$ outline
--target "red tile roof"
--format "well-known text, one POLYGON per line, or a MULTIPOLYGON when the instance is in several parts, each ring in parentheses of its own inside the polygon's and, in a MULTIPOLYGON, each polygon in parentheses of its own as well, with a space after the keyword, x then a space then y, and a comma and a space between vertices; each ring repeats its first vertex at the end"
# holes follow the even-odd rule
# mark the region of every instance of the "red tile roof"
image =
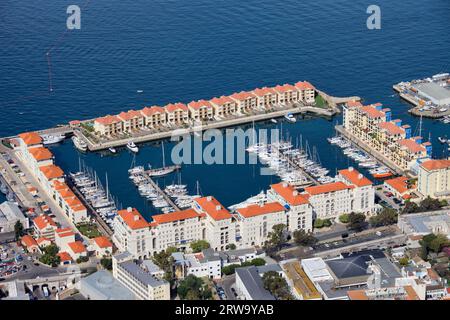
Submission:
POLYGON ((60 252, 57 254, 60 258, 60 261, 63 262, 72 261, 72 259, 70 255, 66 252, 60 252))
POLYGON ((447 160, 443 159, 441 160, 429 160, 420 164, 422 165, 420 166, 429 171, 433 170, 437 170, 450 168, 450 160, 447 160))
POLYGON ((67 237, 74 237, 75 235, 75 233, 71 230, 73 229, 66 227, 68 228, 60 228, 55 230, 56 235, 60 238, 67 237))
POLYGON ((54 220, 49 216, 47 216, 43 214, 41 214, 33 220, 34 225, 40 230, 42 230, 49 226, 53 226, 56 227, 56 224, 54 220))
POLYGON ((312 84, 307 81, 303 81, 305 82, 297 82, 295 85, 297 89, 301 90, 305 90, 310 89, 314 90, 315 88, 312 84))
POLYGON ((74 242, 68 243, 68 245, 74 253, 82 253, 86 252, 86 248, 82 242, 80 241, 76 241, 74 242))
POLYGON ((35 239, 29 235, 26 235, 22 237, 21 242, 28 248, 30 248, 34 246, 38 246, 38 245, 35 239))
POLYGON ((134 230, 149 227, 149 224, 138 211, 137 209, 133 208, 130 208, 118 211, 118 214, 124 221, 128 226, 130 228, 134 230))
POLYGON ((408 191, 408 183, 407 185, 408 178, 404 177, 405 176, 402 176, 387 180, 383 183, 385 183, 389 185, 395 190, 402 195, 404 193, 408 191))
POLYGON ((150 116, 157 113, 164 113, 164 108, 163 108, 159 106, 154 106, 150 107, 145 107, 145 108, 141 110, 141 114, 145 116, 150 116))
POLYGON ((51 179, 59 178, 63 177, 64 173, 62 169, 60 167, 53 165, 46 165, 48 166, 43 166, 39 168, 40 170, 45 176, 48 180, 53 180, 51 179))
POLYGON ((51 243, 51 240, 44 237, 39 237, 41 238, 36 239, 37 244, 40 246, 41 246, 45 243, 49 243, 47 242, 51 243))
POLYGON ((333 183, 332 183, 316 186, 309 187, 305 188, 305 192, 311 195, 315 195, 333 192, 345 190, 352 189, 351 187, 342 182, 335 182, 333 183))
POLYGON ((284 212, 286 209, 278 202, 271 202, 273 203, 268 203, 260 205, 256 204, 248 206, 244 208, 240 208, 236 211, 242 216, 246 218, 248 218, 266 214, 281 212, 284 212))
POLYGON ((121 112, 118 116, 118 118, 124 121, 131 120, 137 118, 141 118, 143 117, 139 111, 134 110, 130 110, 126 112, 121 112))
POLYGON ((195 199, 195 201, 202 209, 205 213, 209 215, 212 219, 217 220, 219 220, 228 219, 232 217, 229 211, 222 205, 212 196, 207 196, 209 197, 204 197, 195 199))
POLYGON ((282 93, 290 91, 297 91, 296 87, 292 85, 288 84, 283 84, 285 85, 277 85, 277 86, 273 88, 276 92, 281 93, 282 93))
POLYGON ((216 97, 210 100, 210 102, 216 105, 223 105, 229 103, 234 104, 235 102, 234 100, 227 96, 222 96, 220 97, 216 97))
POLYGON ((193 101, 189 103, 188 102, 188 107, 189 107, 193 109, 197 110, 203 107, 209 108, 213 108, 212 107, 211 103, 205 100, 200 100, 196 101, 193 101))
POLYGON ((364 113, 370 118, 381 118, 385 116, 384 112, 378 110, 372 105, 368 106, 364 106, 359 109, 364 113))
POLYGON ((362 107, 362 105, 359 101, 351 100, 352 101, 348 101, 347 104, 348 107, 362 107))
POLYGON ((113 246, 111 242, 108 238, 104 236, 100 236, 93 239, 97 246, 101 248, 109 248, 113 246))
POLYGON ((230 97, 236 100, 240 101, 244 101, 248 99, 256 98, 256 97, 253 93, 249 92, 248 92, 240 91, 242 92, 232 94, 230 97))
POLYGON ((157 223, 158 224, 168 223, 176 221, 200 217, 200 215, 193 209, 188 209, 186 210, 169 213, 156 215, 152 216, 153 221, 157 223))
POLYGON ((42 139, 40 135, 35 132, 28 132, 26 133, 22 133, 18 135, 24 142, 27 146, 32 145, 40 144, 42 143, 42 139))
POLYGON ((180 103, 177 103, 173 104, 169 104, 164 107, 167 113, 168 112, 173 112, 177 110, 179 110, 188 111, 188 107, 184 104, 180 103))
POLYGON ((339 171, 339 174, 352 184, 358 187, 362 187, 371 185, 374 183, 367 178, 355 169, 351 167, 347 169, 339 171))
POLYGON ((383 122, 379 124, 380 129, 381 128, 387 130, 388 134, 393 135, 400 135, 405 133, 405 131, 403 127, 400 127, 395 124, 391 122, 383 122))
POLYGON ((31 148, 28 150, 35 160, 40 161, 49 160, 53 158, 53 155, 47 148, 43 147, 37 147, 35 148, 31 148))
POLYGON ((399 145, 405 147, 410 151, 413 153, 417 153, 421 152, 426 151, 425 147, 424 147, 413 140, 409 139, 402 139, 398 141, 399 145))
POLYGON ((95 122, 99 123, 103 125, 109 125, 120 122, 122 121, 116 116, 108 115, 106 116, 95 119, 95 122))
POLYGON ((272 88, 264 87, 262 88, 258 88, 252 91, 256 96, 263 97, 266 95, 274 95, 277 93, 272 88))
POLYGON ((297 190, 292 186, 286 183, 282 182, 280 183, 271 185, 271 188, 277 193, 288 203, 293 206, 306 204, 310 202, 303 196, 304 195, 299 194, 297 190))

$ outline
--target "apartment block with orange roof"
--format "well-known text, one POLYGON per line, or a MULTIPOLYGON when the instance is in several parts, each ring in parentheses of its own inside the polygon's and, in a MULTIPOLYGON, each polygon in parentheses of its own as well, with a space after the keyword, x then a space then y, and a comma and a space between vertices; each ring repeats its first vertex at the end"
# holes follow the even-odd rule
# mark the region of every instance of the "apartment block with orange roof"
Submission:
POLYGON ((278 85, 272 89, 277 93, 278 97, 278 103, 288 105, 299 101, 299 92, 295 86, 289 84, 286 84, 282 85, 278 85))
POLYGON ((258 88, 252 91, 252 93, 256 96, 258 100, 257 104, 260 109, 266 109, 271 108, 278 103, 278 94, 274 89, 266 87, 262 87, 264 88, 258 88))
POLYGON ((239 233, 236 237, 240 240, 240 245, 245 247, 256 246, 263 246, 266 240, 268 240, 268 234, 273 230, 273 226, 280 224, 286 224, 286 208, 282 206, 279 202, 272 202, 268 203, 265 203, 250 205, 246 207, 237 209, 236 212, 236 216, 239 233))
POLYGON ((34 132, 25 132, 27 133, 22 133, 18 135, 19 148, 22 150, 25 150, 29 148, 42 147, 43 147, 43 140, 41 136, 38 133, 34 132))
POLYGON ((122 121, 123 127, 123 131, 126 132, 132 132, 138 130, 143 127, 144 127, 145 123, 145 119, 143 115, 138 111, 134 110, 129 110, 125 112, 121 112, 117 117, 118 119, 122 121))
POLYGON ((199 100, 197 101, 193 101, 187 104, 187 105, 189 112, 190 119, 194 121, 210 120, 213 119, 214 115, 214 109, 212 105, 209 101, 203 100, 199 100))
POLYGON ((101 236, 91 239, 91 245, 95 254, 98 258, 101 258, 105 256, 109 256, 112 254, 113 250, 113 245, 111 242, 107 237, 103 236, 101 236))
POLYGON ((297 230, 303 230, 310 233, 312 230, 313 210, 307 198, 302 195, 291 185, 285 182, 271 185, 271 187, 267 192, 267 197, 269 201, 276 201, 282 204, 286 209, 286 224, 288 231, 293 232, 297 230))
POLYGON ((422 163, 419 168, 418 181, 418 192, 425 197, 439 198, 446 199, 450 198, 450 158, 448 159, 443 159, 437 160, 435 159, 426 161, 422 163))
POLYGON ((214 250, 225 250, 231 244, 236 244, 236 226, 235 219, 227 209, 216 199, 212 196, 203 197, 195 199, 193 205, 193 209, 199 213, 205 215, 205 226, 206 224, 205 235, 206 239, 214 250))
POLYGON ((66 252, 69 253, 73 260, 77 261, 76 260, 82 257, 87 257, 88 255, 87 249, 86 248, 84 244, 80 241, 75 241, 73 242, 67 243, 67 245, 65 248, 66 252))
POLYGON ((213 107, 215 116, 221 118, 227 117, 231 115, 235 115, 238 109, 238 105, 236 101, 231 98, 227 96, 222 96, 220 97, 216 97, 210 100, 210 102, 213 107))
POLYGON ((75 234, 72 230, 71 228, 59 228, 55 230, 55 244, 59 247, 60 251, 67 251, 68 244, 74 242, 75 242, 75 234))
POLYGON ((316 89, 315 88, 312 84, 307 81, 302 81, 304 82, 297 82, 295 85, 298 91, 298 100, 302 100, 303 101, 307 104, 313 104, 315 101, 315 93, 316 89))
POLYGON ((181 103, 175 103, 173 104, 169 104, 164 107, 164 109, 166 113, 167 124, 173 126, 190 123, 189 122, 189 110, 187 106, 185 104, 181 103))
POLYGON ((150 128, 158 128, 163 126, 166 125, 167 120, 166 118, 166 114, 165 109, 159 106, 153 106, 151 107, 146 107, 140 111, 143 116, 144 116, 144 120, 145 126, 149 127, 150 128))
POLYGON ((64 171, 58 166, 51 164, 53 165, 49 165, 40 167, 36 177, 41 185, 49 195, 53 195, 53 185, 55 181, 62 182, 64 182, 65 178, 64 177, 64 171))
POLYGON ((76 224, 88 221, 87 209, 80 200, 67 185, 65 182, 57 181, 53 181, 53 198, 58 205, 61 209, 67 216, 72 223, 76 224))
POLYGON ((256 108, 258 104, 258 100, 256 96, 252 93, 250 92, 240 91, 242 92, 232 94, 232 95, 228 96, 235 101, 237 105, 237 109, 236 110, 238 114, 245 114, 256 108))
POLYGON ((347 168, 349 169, 339 170, 336 178, 344 183, 353 187, 351 190, 352 192, 352 210, 356 212, 364 213, 368 214, 372 213, 375 209, 375 189, 372 181, 370 180, 358 171, 352 167, 347 168))
POLYGON ((123 121, 116 116, 112 115, 106 115, 108 116, 100 117, 94 120, 94 126, 93 124, 94 130, 95 132, 103 136, 109 137, 114 136, 120 134, 124 131, 123 121))
POLYGON ((387 191, 392 193, 396 198, 404 200, 407 200, 411 198, 411 193, 415 188, 416 187, 408 182, 410 181, 407 177, 403 176, 399 176, 401 177, 392 178, 392 179, 385 180, 383 184, 383 188, 387 191))
POLYGON ((36 217, 33 221, 33 227, 36 235, 40 238, 46 238, 50 240, 54 240, 55 236, 55 230, 58 229, 56 222, 49 216, 43 214, 36 217))

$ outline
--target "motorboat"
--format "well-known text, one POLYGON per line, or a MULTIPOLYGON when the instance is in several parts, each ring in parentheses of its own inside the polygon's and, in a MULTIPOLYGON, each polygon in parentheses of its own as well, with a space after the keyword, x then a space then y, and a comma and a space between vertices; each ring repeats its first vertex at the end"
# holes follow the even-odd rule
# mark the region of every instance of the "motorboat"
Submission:
POLYGON ((136 153, 140 150, 139 149, 133 141, 129 141, 126 146, 129 150, 135 153, 136 153))
POLYGON ((109 151, 114 154, 118 152, 117 151, 114 147, 111 147, 107 149, 109 150, 109 151))
POLYGON ((447 139, 442 137, 438 137, 438 140, 443 144, 447 142, 447 139))
POLYGON ((293 114, 291 113, 289 113, 284 116, 285 118, 286 119, 290 122, 294 122, 293 123, 297 121, 293 114))
POLYGON ((49 145, 58 143, 64 140, 65 139, 65 135, 61 134, 57 135, 49 134, 43 134, 45 135, 41 135, 41 137, 43 140, 43 145, 49 145))
POLYGON ((88 150, 87 149, 88 147, 86 142, 77 136, 73 136, 72 139, 72 140, 74 144, 77 149, 84 152, 88 150))
POLYGON ((272 120, 271 118, 271 122, 275 124, 279 122, 277 120, 273 118, 272 120))

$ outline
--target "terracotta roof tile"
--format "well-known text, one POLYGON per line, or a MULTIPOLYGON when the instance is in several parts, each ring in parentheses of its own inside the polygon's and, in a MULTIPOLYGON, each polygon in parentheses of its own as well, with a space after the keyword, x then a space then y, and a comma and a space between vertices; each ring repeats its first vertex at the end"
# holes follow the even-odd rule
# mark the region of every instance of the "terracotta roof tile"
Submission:
POLYGON ((93 239, 97 246, 101 248, 109 248, 113 246, 111 242, 108 238, 104 236, 100 236, 93 239))
POLYGON ((246 218, 248 218, 266 214, 281 212, 284 212, 286 209, 278 202, 271 202, 273 203, 268 203, 260 205, 256 204, 248 206, 244 208, 240 208, 236 210, 240 215, 246 218))
POLYGON ((186 210, 162 214, 152 216, 152 218, 156 224, 170 223, 171 222, 188 219, 194 218, 198 218, 201 216, 193 209, 188 209, 186 210))
POLYGON ((51 180, 56 178, 60 178, 64 176, 64 172, 63 171, 60 167, 53 165, 46 165, 48 166, 43 166, 39 168, 40 170, 45 176, 48 180, 51 180))
POLYGON ((202 209, 205 213, 209 215, 212 219, 217 220, 219 220, 228 219, 232 217, 229 211, 214 198, 215 197, 210 196, 206 197, 198 198, 194 200, 202 209))
POLYGON ((441 160, 429 160, 425 162, 422 163, 421 166, 422 167, 427 170, 431 171, 432 170, 437 170, 450 168, 450 160, 447 160, 443 159, 441 160))
POLYGON ((288 203, 293 206, 298 205, 308 204, 309 202, 303 195, 299 194, 297 190, 292 186, 286 183, 282 182, 280 183, 271 185, 271 188, 277 193, 288 203))
POLYGON ((352 189, 351 187, 342 182, 335 182, 333 183, 332 183, 316 186, 309 187, 305 188, 305 192, 311 195, 315 195, 333 192, 345 190, 352 189))
POLYGON ((132 208, 128 208, 130 209, 126 209, 118 211, 118 214, 124 221, 128 226, 130 228, 134 230, 139 229, 145 228, 149 227, 149 224, 137 210, 138 209, 132 208))
POLYGON ((28 132, 26 133, 22 133, 18 135, 24 142, 27 146, 32 145, 41 144, 42 142, 42 137, 38 134, 35 132, 28 132))
POLYGON ((358 187, 362 187, 371 185, 374 183, 367 178, 358 171, 355 169, 351 167, 351 168, 339 171, 339 174, 352 184, 358 187))

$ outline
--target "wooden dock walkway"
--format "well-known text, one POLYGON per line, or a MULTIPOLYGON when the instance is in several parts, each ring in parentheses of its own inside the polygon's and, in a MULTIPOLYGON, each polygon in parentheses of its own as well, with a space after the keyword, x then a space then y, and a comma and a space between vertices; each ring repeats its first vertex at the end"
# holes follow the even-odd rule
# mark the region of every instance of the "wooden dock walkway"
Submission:
POLYGON ((146 180, 164 199, 175 211, 179 211, 181 210, 172 200, 159 186, 145 171, 144 173, 146 180))

